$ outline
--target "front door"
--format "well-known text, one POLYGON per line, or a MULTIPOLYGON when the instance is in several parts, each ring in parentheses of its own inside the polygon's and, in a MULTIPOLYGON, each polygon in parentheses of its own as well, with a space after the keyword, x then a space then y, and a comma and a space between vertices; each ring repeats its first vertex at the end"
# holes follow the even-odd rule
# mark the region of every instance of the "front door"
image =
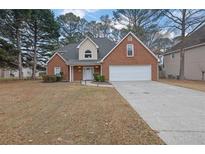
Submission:
POLYGON ((83 80, 93 80, 93 67, 84 67, 83 70, 83 80))

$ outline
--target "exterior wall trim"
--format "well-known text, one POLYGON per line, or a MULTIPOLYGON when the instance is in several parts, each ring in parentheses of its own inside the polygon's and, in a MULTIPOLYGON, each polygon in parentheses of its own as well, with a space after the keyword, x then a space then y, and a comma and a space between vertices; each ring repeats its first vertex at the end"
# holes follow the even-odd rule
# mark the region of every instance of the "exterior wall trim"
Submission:
POLYGON ((113 48, 112 49, 109 53, 102 58, 101 62, 105 61, 103 60, 105 59, 110 55, 113 50, 114 52, 114 48, 115 49, 122 43, 125 38, 127 38, 127 36, 132 35, 142 46, 146 48, 149 53, 150 51, 150 53, 158 62, 158 57, 143 43, 136 35, 131 32, 129 32, 125 37, 124 35, 124 39, 123 37, 119 43, 118 41, 118 44, 113 48))
POLYGON ((99 47, 91 38, 87 36, 77 47, 78 48, 88 39, 97 47, 95 48, 99 48, 99 47))
MULTIPOLYGON (((201 43, 201 44, 194 45, 189 47, 184 48, 184 50, 189 50, 193 48, 198 48, 196 47, 204 46, 205 44, 205 43, 201 43)), ((180 49, 176 49, 178 50, 171 51, 164 54, 164 56, 168 55, 173 53, 180 52, 180 49)))

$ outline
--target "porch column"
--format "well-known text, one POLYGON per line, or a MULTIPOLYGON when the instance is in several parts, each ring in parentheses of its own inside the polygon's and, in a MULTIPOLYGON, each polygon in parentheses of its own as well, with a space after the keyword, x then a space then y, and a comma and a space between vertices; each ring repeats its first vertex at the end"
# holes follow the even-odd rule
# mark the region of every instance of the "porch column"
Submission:
POLYGON ((102 64, 100 64, 100 75, 102 75, 102 64))
POLYGON ((71 82, 72 81, 71 76, 71 68, 72 68, 69 64, 69 81, 71 82))
POLYGON ((71 74, 72 82, 74 81, 74 66, 72 66, 72 70, 71 74))

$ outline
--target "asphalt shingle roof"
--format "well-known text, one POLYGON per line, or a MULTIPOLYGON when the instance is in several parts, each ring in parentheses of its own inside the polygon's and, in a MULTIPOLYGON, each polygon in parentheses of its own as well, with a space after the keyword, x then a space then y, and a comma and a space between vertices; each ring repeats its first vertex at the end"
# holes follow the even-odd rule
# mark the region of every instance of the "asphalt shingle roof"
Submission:
POLYGON ((98 60, 87 60, 79 61, 78 58, 78 49, 77 47, 80 43, 81 42, 67 45, 58 50, 58 54, 59 53, 61 54, 63 58, 67 60, 69 64, 81 64, 81 65, 85 64, 89 65, 90 64, 97 64, 97 62, 101 60, 106 54, 112 50, 112 49, 116 44, 112 41, 107 38, 92 38, 93 41, 99 46, 98 50, 99 50, 98 60))
MULTIPOLYGON (((191 47, 195 45, 199 45, 200 44, 205 43, 205 25, 201 27, 191 34, 191 35, 187 37, 184 43, 184 47, 186 48, 191 47)), ((178 50, 181 48, 182 44, 180 41, 179 43, 172 47, 168 52, 170 52, 178 50)))

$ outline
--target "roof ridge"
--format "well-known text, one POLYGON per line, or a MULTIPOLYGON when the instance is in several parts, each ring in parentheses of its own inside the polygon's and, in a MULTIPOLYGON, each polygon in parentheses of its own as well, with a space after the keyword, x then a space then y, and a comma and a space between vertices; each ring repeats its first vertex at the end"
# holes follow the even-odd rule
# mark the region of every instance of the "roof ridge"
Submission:
MULTIPOLYGON (((193 32, 187 36, 185 38, 184 46, 185 48, 197 45, 202 43, 204 42, 200 42, 200 39, 203 38, 205 39, 203 31, 205 32, 205 24, 203 25, 198 28, 193 32), (194 41, 193 39, 194 37, 194 41)), ((181 39, 179 42, 170 48, 171 49, 167 51, 169 52, 179 50, 182 43, 181 39)))

